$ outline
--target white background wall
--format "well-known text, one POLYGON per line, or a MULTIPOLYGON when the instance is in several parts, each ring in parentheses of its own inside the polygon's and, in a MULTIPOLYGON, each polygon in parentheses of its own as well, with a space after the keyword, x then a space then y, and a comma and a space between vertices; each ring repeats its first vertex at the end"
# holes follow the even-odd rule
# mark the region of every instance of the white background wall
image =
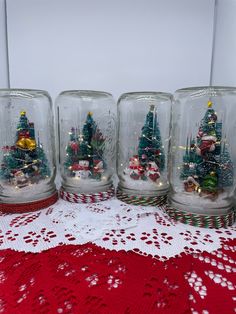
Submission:
POLYGON ((172 92, 178 88, 188 86, 209 84, 213 33, 214 0, 118 0, 34 0, 7 0, 10 71, 11 87, 46 89, 50 92, 53 98, 62 90, 69 89, 91 89, 109 91, 117 98, 122 92, 142 90, 159 90, 172 92))
POLYGON ((7 88, 9 83, 8 76, 7 47, 6 32, 6 28, 5 9, 5 2, 4 0, 0 0, 0 88, 7 88))
POLYGON ((215 48, 214 53, 213 76, 213 85, 223 85, 236 86, 236 0, 217 0, 217 20, 216 29, 215 48))

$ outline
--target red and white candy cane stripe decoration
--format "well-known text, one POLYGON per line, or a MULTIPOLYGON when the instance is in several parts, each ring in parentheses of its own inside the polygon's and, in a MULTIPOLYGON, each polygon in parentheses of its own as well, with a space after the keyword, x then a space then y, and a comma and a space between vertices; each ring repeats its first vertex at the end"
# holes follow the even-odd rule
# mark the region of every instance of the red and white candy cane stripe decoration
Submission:
POLYGON ((113 186, 112 187, 107 190, 107 191, 95 193, 87 194, 82 194, 84 193, 79 194, 67 192, 62 188, 60 190, 60 196, 63 200, 74 203, 94 203, 107 200, 113 197, 115 193, 115 190, 113 186))

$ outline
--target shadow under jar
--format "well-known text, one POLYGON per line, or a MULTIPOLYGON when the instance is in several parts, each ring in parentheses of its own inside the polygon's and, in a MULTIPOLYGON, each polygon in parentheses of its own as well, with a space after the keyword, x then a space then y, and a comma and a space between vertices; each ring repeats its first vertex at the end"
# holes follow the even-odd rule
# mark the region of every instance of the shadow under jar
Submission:
POLYGON ((48 206, 56 202, 57 198, 57 194, 54 182, 56 169, 55 164, 55 156, 53 115, 51 99, 47 91, 16 89, 0 90, 0 191, 0 210, 4 212, 23 212, 37 210, 48 206))
POLYGON ((236 154, 235 136, 236 132, 236 88, 226 87, 197 87, 177 90, 175 94, 173 107, 171 141, 170 177, 171 189, 168 201, 167 212, 174 218, 188 224, 204 227, 217 228, 231 225, 234 221, 233 198, 235 191, 235 176, 236 154))
POLYGON ((116 143, 116 109, 115 102, 111 94, 98 91, 78 90, 72 91, 65 91, 60 94, 56 101, 58 117, 59 146, 60 154, 59 158, 60 162, 60 169, 62 180, 62 187, 60 193, 61 197, 66 200, 72 202, 81 202, 83 203, 96 202, 109 199, 114 195, 114 189, 112 181, 112 177, 115 171, 116 143))
POLYGON ((167 177, 167 170, 170 120, 171 102, 172 97, 169 93, 151 92, 135 92, 123 94, 120 98, 118 102, 119 132, 118 139, 118 157, 117 164, 119 181, 117 193, 117 198, 125 202, 140 205, 160 205, 165 203, 169 185, 167 177))

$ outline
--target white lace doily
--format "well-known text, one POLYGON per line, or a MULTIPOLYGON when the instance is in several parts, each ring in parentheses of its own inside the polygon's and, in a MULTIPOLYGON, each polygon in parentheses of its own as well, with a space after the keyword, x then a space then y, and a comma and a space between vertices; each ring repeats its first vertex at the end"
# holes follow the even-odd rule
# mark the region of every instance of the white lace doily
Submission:
POLYGON ((99 246, 109 249, 122 250, 131 250, 144 255, 149 254, 164 259, 171 257, 186 251, 198 252, 199 251, 212 251, 220 247, 221 241, 236 236, 236 226, 225 229, 206 229, 189 226, 172 220, 160 209, 153 207, 145 207, 129 205, 114 199, 96 204, 76 204, 70 203, 60 200, 54 205, 46 209, 32 213, 18 214, 2 214, 0 218, 0 249, 12 248, 19 251, 32 252, 39 252, 58 245, 67 244, 83 244, 87 242, 92 242, 99 246))

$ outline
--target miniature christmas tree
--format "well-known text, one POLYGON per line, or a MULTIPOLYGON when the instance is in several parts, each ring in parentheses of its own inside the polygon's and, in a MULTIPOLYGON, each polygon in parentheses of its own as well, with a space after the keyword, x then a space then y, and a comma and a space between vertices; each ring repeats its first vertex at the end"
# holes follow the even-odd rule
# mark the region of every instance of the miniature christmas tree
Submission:
POLYGON ((157 120, 157 115, 155 112, 154 127, 154 135, 152 143, 154 156, 154 160, 153 160, 157 165, 159 167, 160 171, 163 171, 165 167, 165 161, 164 148, 163 148, 161 136, 160 131, 159 124, 157 120))
POLYGON ((222 187, 232 186, 233 184, 233 170, 234 170, 232 161, 231 161, 229 152, 225 144, 224 145, 221 156, 220 157, 220 166, 218 169, 219 187, 224 188, 222 187))
POLYGON ((78 161, 78 154, 79 148, 78 137, 76 134, 76 129, 74 128, 73 127, 69 133, 70 137, 70 140, 68 146, 67 144, 66 151, 66 157, 64 165, 66 169, 69 169, 72 165, 74 163, 78 161))
POLYGON ((70 136, 70 140, 66 149, 66 158, 64 164, 65 169, 70 176, 75 176, 79 178, 85 179, 91 177, 99 180, 100 179, 105 167, 103 160, 103 155, 105 147, 105 140, 100 130, 93 119, 91 111, 88 114, 82 130, 82 134, 78 134, 78 130, 74 128, 71 129, 70 136))
POLYGON ((212 102, 208 101, 208 108, 202 120, 201 121, 196 140, 192 139, 187 139, 186 151, 183 157, 183 163, 180 178, 184 180, 184 186, 186 191, 188 192, 197 190, 203 193, 210 194, 215 194, 224 188, 233 184, 233 167, 229 152, 224 145, 223 150, 221 150, 222 130, 222 122, 217 121, 217 115, 215 111, 212 107, 212 102))
POLYGON ((216 193, 218 188, 218 180, 217 176, 215 172, 210 172, 210 173, 203 177, 202 183, 201 186, 202 190, 206 192, 212 193, 216 193))
POLYGON ((100 179, 103 172, 104 172, 104 168, 106 168, 106 166, 104 162, 104 156, 103 156, 105 148, 105 139, 101 131, 97 126, 95 123, 94 128, 94 130, 91 141, 91 145, 93 154, 93 169, 92 174, 93 178, 100 179))
POLYGON ((105 140, 101 131, 97 126, 95 126, 91 141, 91 145, 93 150, 93 158, 96 159, 101 159, 103 158, 103 154, 105 147, 105 140))
POLYGON ((3 148, 4 154, 2 162, 0 171, 0 175, 1 179, 7 180, 11 184, 15 185, 19 187, 23 187, 40 181, 40 180, 50 176, 50 170, 46 156, 42 146, 38 140, 38 146, 35 139, 35 133, 34 124, 29 122, 25 111, 21 112, 19 122, 17 126, 16 139, 15 145, 11 147, 7 146, 3 148))
POLYGON ((163 148, 162 143, 160 131, 156 113, 154 113, 154 107, 152 104, 148 113, 146 117, 145 125, 143 126, 139 142, 138 153, 139 159, 141 162, 142 166, 146 166, 149 161, 153 161, 156 163, 160 170, 163 170, 165 166, 165 157, 163 148))
POLYGON ((154 106, 151 106, 149 111, 146 117, 145 125, 142 127, 141 136, 139 140, 138 154, 140 161, 145 159, 145 161, 143 164, 144 167, 146 163, 151 157, 153 160, 153 149, 152 144, 154 133, 154 106))
POLYGON ((18 167, 19 162, 18 161, 13 154, 13 152, 10 147, 6 147, 4 150, 4 154, 2 162, 0 171, 0 175, 1 179, 9 180, 9 182, 12 178, 12 169, 17 169, 18 167))
POLYGON ((36 149, 35 156, 37 156, 38 162, 38 170, 40 174, 42 177, 46 177, 50 176, 50 170, 48 166, 48 161, 43 148, 42 144, 38 141, 38 145, 36 149))
POLYGON ((189 176, 193 177, 197 175, 197 171, 198 163, 199 165, 202 161, 202 158, 196 154, 196 144, 195 140, 190 137, 190 140, 188 137, 187 140, 185 154, 183 158, 183 162, 182 170, 180 175, 181 179, 182 179, 186 180, 189 176))
POLYGON ((138 154, 130 158, 129 165, 129 173, 130 177, 134 180, 138 180, 140 179, 145 181, 150 180, 155 182, 160 176, 160 171, 164 170, 165 166, 165 157, 161 137, 159 125, 157 120, 157 116, 154 105, 151 105, 148 114, 147 112, 145 123, 141 131, 141 135, 139 139, 138 154))
POLYGON ((85 123, 83 127, 82 136, 80 146, 80 153, 81 159, 89 160, 90 164, 92 163, 92 156, 93 152, 92 151, 91 142, 94 130, 95 125, 94 121, 92 117, 92 113, 90 112, 89 112, 85 123))

